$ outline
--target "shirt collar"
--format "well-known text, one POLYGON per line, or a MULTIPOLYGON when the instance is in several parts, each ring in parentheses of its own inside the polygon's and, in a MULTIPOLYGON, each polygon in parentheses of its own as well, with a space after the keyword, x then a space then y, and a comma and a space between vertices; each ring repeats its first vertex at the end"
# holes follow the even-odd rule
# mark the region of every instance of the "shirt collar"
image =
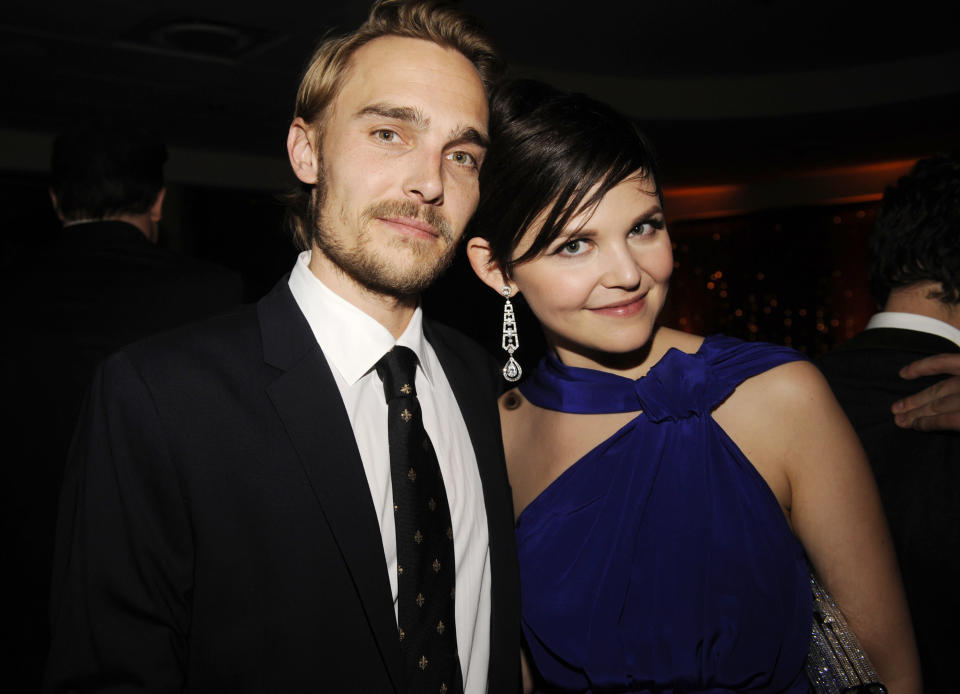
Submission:
POLYGON ((420 369, 432 386, 433 380, 431 361, 427 357, 427 347, 422 327, 422 308, 418 305, 402 335, 396 341, 390 332, 373 318, 326 286, 309 268, 311 251, 304 251, 298 257, 290 274, 288 284, 294 298, 305 317, 329 365, 339 373, 349 385, 353 385, 374 368, 379 359, 396 345, 406 346, 414 351, 418 358, 420 369))
POLYGON ((945 322, 931 317, 905 312, 880 312, 871 317, 865 329, 886 328, 897 328, 917 331, 935 335, 945 338, 960 347, 960 330, 945 322))

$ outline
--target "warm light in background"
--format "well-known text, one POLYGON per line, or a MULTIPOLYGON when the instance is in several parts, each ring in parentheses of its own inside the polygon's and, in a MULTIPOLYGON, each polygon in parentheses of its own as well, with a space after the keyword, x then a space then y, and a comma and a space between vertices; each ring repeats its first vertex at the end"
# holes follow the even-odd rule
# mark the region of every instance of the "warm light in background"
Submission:
POLYGON ((722 185, 664 187, 664 197, 668 220, 673 221, 737 216, 761 210, 796 206, 852 204, 879 200, 886 186, 894 182, 909 171, 917 159, 907 159, 851 166, 808 170, 751 182, 722 185))
POLYGON ((665 323, 698 334, 722 332, 749 340, 760 340, 790 345, 815 357, 860 332, 877 306, 868 291, 866 256, 867 239, 885 188, 910 171, 916 160, 911 159, 797 172, 760 181, 722 185, 668 187, 663 191, 673 244, 675 269, 665 323))

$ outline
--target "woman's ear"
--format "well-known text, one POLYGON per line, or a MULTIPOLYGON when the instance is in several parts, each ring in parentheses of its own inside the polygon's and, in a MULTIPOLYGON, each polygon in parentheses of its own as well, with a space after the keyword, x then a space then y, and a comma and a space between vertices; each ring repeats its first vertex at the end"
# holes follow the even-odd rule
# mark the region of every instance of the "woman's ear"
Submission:
POLYGON ((510 287, 512 297, 518 291, 515 283, 507 278, 502 271, 498 262, 493 259, 489 242, 481 237, 471 237, 467 243, 467 256, 474 271, 481 280, 499 294, 503 294, 502 290, 506 286, 510 287))
POLYGON ((299 180, 308 184, 317 184, 319 169, 318 135, 316 129, 307 124, 302 117, 296 117, 291 124, 288 132, 287 145, 289 160, 294 173, 299 180))

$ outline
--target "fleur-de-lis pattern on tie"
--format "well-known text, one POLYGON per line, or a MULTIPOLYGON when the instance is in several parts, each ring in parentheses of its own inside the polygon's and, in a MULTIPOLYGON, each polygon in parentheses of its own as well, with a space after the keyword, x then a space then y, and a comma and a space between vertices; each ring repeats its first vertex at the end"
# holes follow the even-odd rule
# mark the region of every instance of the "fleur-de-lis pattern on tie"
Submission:
POLYGON ((406 692, 444 692, 462 694, 463 687, 457 649, 454 615, 455 595, 455 555, 450 510, 436 454, 423 426, 421 410, 416 395, 415 381, 417 358, 412 349, 396 346, 376 364, 376 370, 383 382, 388 409, 388 432, 394 503, 398 568, 398 632, 403 657, 406 692))

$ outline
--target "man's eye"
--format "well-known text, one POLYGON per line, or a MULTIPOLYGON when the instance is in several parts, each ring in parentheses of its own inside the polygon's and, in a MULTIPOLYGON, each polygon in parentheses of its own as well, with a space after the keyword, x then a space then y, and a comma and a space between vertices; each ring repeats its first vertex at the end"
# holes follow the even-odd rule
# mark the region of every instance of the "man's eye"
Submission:
POLYGON ((448 159, 459 165, 463 166, 476 167, 476 161, 472 154, 461 151, 453 152, 448 155, 448 159))
POLYGON ((397 139, 397 133, 391 130, 385 129, 380 129, 374 132, 376 138, 382 141, 387 142, 395 142, 397 139))

